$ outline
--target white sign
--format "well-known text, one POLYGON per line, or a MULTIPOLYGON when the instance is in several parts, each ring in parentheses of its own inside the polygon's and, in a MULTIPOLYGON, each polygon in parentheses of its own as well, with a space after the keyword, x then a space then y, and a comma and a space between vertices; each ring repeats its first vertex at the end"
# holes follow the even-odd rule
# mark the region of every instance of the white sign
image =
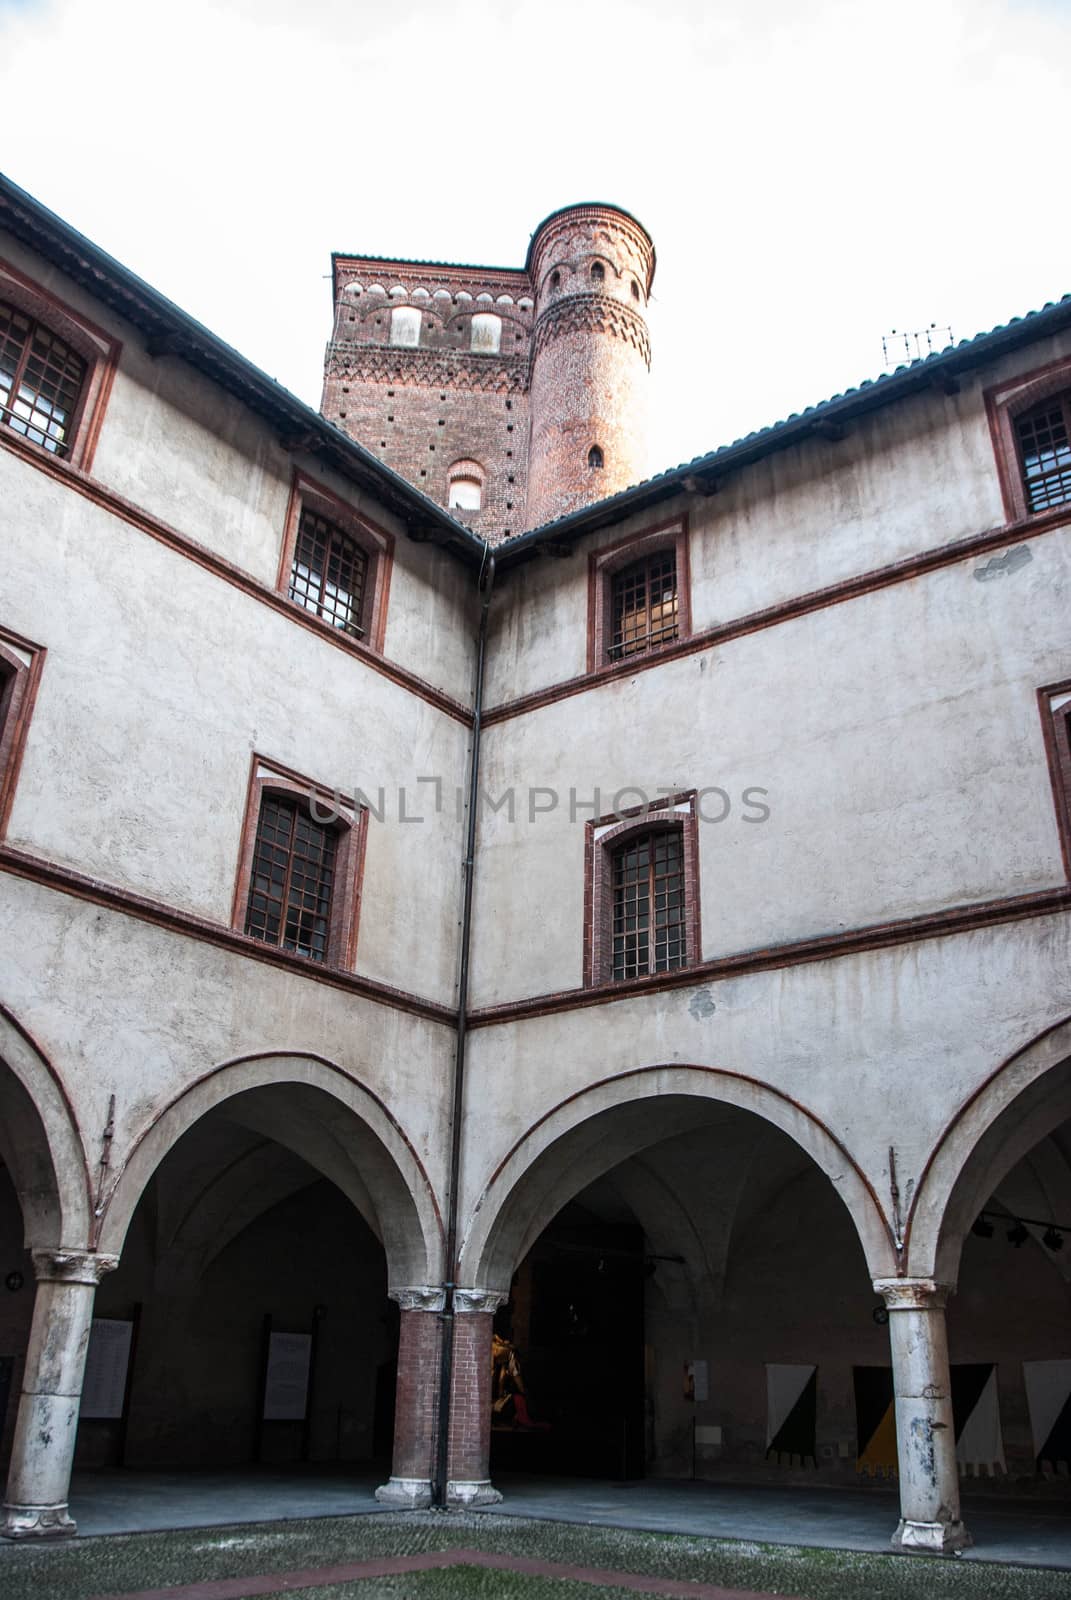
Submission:
POLYGON ((305 1420, 312 1347, 312 1334, 273 1332, 269 1336, 269 1349, 263 1415, 264 1421, 305 1420))
POLYGON ((123 1415, 134 1323, 130 1321, 94 1318, 92 1322, 82 1392, 80 1415, 82 1419, 118 1419, 123 1415))

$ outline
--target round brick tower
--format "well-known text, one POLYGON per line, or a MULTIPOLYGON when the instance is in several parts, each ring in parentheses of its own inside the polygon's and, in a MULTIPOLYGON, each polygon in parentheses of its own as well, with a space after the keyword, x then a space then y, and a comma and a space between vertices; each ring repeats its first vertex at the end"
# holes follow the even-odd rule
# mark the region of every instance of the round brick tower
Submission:
POLYGON ((645 230, 630 214, 612 206, 595 203, 564 207, 543 221, 533 235, 526 263, 536 298, 530 383, 530 444, 526 526, 535 527, 630 486, 646 476, 646 409, 650 346, 645 313, 655 269, 654 245, 645 230))

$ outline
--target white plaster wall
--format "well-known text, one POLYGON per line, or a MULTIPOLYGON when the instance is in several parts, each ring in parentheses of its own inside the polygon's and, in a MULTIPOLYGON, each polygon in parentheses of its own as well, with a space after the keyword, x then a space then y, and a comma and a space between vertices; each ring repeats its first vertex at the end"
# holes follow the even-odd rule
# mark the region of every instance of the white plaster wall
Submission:
POLYGON ((5 237, 2 253, 21 271, 121 341, 119 368, 105 412, 92 469, 93 478, 269 587, 276 585, 294 466, 394 536, 396 552, 384 654, 466 704, 471 702, 474 651, 471 642, 474 581, 460 563, 432 547, 412 544, 401 521, 372 496, 313 459, 284 450, 274 428, 179 357, 150 358, 140 333, 24 248, 5 237))
MULTIPOLYGON (((443 774, 450 786, 464 782, 469 730, 338 649, 13 457, 6 457, 4 623, 49 649, 8 832, 9 843, 187 911, 229 925, 252 751, 345 792, 386 786, 396 815, 398 790, 416 769, 443 774)), ((454 993, 459 873, 455 822, 448 813, 416 827, 369 826, 356 970, 444 1002, 454 993)))
POLYGON ((690 558, 693 630, 704 630, 1004 523, 997 470, 983 399, 983 389, 1014 374, 1033 370, 1071 352, 1071 335, 1063 334, 1008 356, 964 380, 959 396, 924 394, 853 422, 844 440, 834 443, 814 439, 728 475, 714 497, 683 495, 590 536, 569 560, 529 562, 502 580, 497 598, 486 703, 492 707, 586 672, 588 553, 688 512, 691 528, 690 558))
POLYGON ((474 1003, 488 1004, 577 987, 582 981, 585 820, 597 787, 604 815, 623 786, 725 789, 734 808, 723 823, 720 797, 705 798, 699 836, 703 955, 706 959, 1056 885, 1064 875, 1035 689, 1071 672, 1066 616, 1071 584, 1071 534, 1065 528, 1029 542, 1027 563, 1005 576, 979 581, 980 560, 966 561, 574 696, 487 729, 483 759, 484 788, 497 800, 512 787, 519 798, 516 822, 486 805, 481 812, 473 961, 474 1003), (561 797, 556 810, 529 822, 528 789, 545 785, 561 797), (769 820, 749 823, 740 798, 750 787, 768 790, 769 820), (569 820, 569 789, 589 808, 569 820))
POLYGON ((453 1032, 448 1028, 221 949, 2 873, 0 879, 4 926, 20 928, 20 938, 7 942, 0 998, 47 1055, 66 1091, 94 1174, 111 1093, 117 1097, 110 1173, 119 1174, 136 1142, 181 1092, 225 1062, 266 1052, 311 1054, 326 1059, 386 1102, 440 1195, 447 1152, 445 1120, 453 1058, 453 1032))
MULTIPOLYGON (((674 1064, 712 1067, 769 1084, 826 1125, 868 1177, 887 1215, 891 1214, 888 1150, 895 1145, 899 1183, 905 1210, 932 1148, 956 1111, 1002 1063, 1071 1011, 1071 920, 1056 916, 730 979, 476 1030, 469 1035, 462 1199, 463 1237, 485 1232, 504 1195, 483 1192, 513 1146, 540 1120, 565 1102, 568 1126, 584 1121, 607 1105, 607 1091, 584 1088, 633 1069, 665 1066, 646 1086, 634 1079, 629 1095, 686 1093, 688 1080, 673 1071, 674 1064)), ((652 1143, 671 1132, 654 1102, 648 1101, 652 1143)), ((546 1202, 554 1213, 570 1196, 559 1188, 546 1202)), ((463 1255, 463 1281, 471 1281, 478 1263, 463 1255)), ((576 1170, 577 1189, 596 1175, 576 1170)))

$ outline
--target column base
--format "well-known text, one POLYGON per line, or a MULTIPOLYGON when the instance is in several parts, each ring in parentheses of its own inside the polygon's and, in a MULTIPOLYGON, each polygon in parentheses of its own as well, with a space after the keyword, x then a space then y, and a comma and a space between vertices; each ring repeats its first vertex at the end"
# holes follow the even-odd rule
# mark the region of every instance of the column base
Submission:
POLYGON ((500 1503, 503 1497, 500 1491, 494 1488, 489 1479, 483 1480, 450 1480, 447 1484, 447 1504, 466 1508, 476 1506, 494 1505, 500 1503))
POLYGON ((922 1522, 902 1519, 891 1541, 893 1548, 908 1553, 951 1555, 971 1546, 973 1541, 962 1521, 946 1522, 922 1522))
POLYGON ((375 1499, 381 1504, 395 1509, 410 1510, 425 1509, 432 1504, 432 1490, 430 1480, 411 1478, 402 1478, 392 1476, 388 1482, 375 1490, 375 1499))
POLYGON ((74 1537, 77 1532, 77 1525, 70 1515, 66 1504, 43 1506, 32 1506, 4 1503, 0 1517, 0 1537, 11 1540, 28 1539, 57 1539, 74 1537))

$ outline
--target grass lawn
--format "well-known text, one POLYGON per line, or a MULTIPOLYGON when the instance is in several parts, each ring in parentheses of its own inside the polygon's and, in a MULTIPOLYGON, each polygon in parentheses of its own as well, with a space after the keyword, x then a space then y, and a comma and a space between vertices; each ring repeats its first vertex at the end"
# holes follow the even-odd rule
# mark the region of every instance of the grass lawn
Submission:
MULTIPOLYGON (((88 1538, 58 1545, 0 1545, 0 1595, 5 1600, 79 1600, 211 1581, 324 1568, 378 1558, 416 1555, 454 1548, 813 1600, 1063 1600, 1071 1600, 1071 1573, 980 1562, 809 1549, 471 1514, 426 1512, 322 1518, 233 1527, 88 1538)), ((638 1600, 635 1589, 458 1565, 449 1568, 348 1581, 296 1589, 258 1590, 258 1600, 269 1594, 301 1595, 306 1600, 525 1600, 638 1600)))

